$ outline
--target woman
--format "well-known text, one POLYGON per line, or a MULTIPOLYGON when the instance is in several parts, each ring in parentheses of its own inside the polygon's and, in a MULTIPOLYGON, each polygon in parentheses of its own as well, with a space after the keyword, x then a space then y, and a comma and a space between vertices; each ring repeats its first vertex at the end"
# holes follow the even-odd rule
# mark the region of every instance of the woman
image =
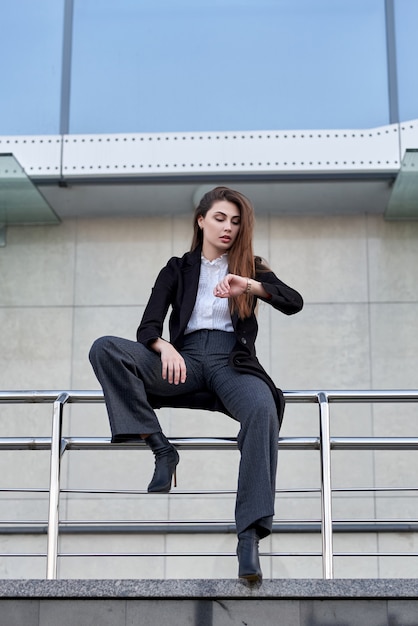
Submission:
POLYGON ((212 401, 205 408, 220 409, 240 422, 238 445, 241 455, 235 513, 238 544, 239 577, 251 583, 262 583, 258 549, 259 540, 271 533, 274 506, 278 434, 284 408, 283 396, 257 360, 254 346, 258 327, 254 309, 259 299, 288 315, 301 311, 304 302, 299 293, 284 284, 258 257, 254 257, 252 245, 254 213, 251 203, 243 194, 225 187, 218 187, 204 195, 194 214, 194 231, 191 250, 181 258, 173 257, 159 273, 137 332, 137 342, 115 337, 104 337, 95 341, 90 352, 90 360, 103 389, 114 442, 143 438, 155 455, 155 471, 148 488, 148 492, 169 492, 179 459, 177 451, 164 435, 153 408, 160 406, 195 406, 201 391, 212 401), (170 306, 170 341, 162 338, 163 324, 170 306))

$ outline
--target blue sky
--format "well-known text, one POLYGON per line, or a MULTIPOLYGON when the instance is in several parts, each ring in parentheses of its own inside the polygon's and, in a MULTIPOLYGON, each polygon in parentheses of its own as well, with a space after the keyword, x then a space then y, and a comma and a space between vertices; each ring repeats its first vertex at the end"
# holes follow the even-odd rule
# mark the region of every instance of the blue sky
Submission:
MULTIPOLYGON (((373 127, 389 123, 384 0, 156 0, 75 0, 70 109, 70 131, 76 133, 197 131, 213 130, 263 130, 373 127)), ((2 0, 0 6, 2 29, 0 41, 0 64, 4 97, 0 98, 0 134, 45 134, 58 132, 60 111, 63 0, 2 0)), ((414 26, 418 23, 418 3, 411 0, 395 0, 396 13, 401 117, 406 120, 418 117, 418 80, 413 70, 414 26)))

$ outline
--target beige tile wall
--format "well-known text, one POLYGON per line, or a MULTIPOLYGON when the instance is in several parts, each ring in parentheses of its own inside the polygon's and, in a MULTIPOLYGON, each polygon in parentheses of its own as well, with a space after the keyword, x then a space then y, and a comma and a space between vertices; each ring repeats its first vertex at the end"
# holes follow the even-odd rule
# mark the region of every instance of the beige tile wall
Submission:
MULTIPOLYGON (((302 292, 306 306, 299 315, 287 317, 261 304, 258 356, 282 389, 349 389, 418 388, 418 222, 385 222, 381 216, 259 217, 255 237, 255 252, 267 258, 279 277, 302 292)), ((133 339, 156 274, 171 254, 181 255, 190 245, 190 216, 148 218, 72 220, 55 227, 9 227, 7 246, 0 249, 0 389, 99 389, 87 357, 94 338, 108 333, 133 339)), ((236 576, 235 535, 181 535, 149 537, 141 535, 68 536, 62 538, 62 551, 217 552, 233 556, 149 558, 61 559, 61 577, 232 577, 236 576)), ((62 498, 62 519, 123 520, 233 519, 234 496, 161 495, 85 496, 78 494, 62 498)), ((153 459, 147 450, 65 454, 62 471, 63 487, 70 488, 145 490, 153 469, 153 459)), ((333 452, 333 483, 335 487, 413 486, 418 468, 416 452, 333 452)), ((333 435, 418 435, 417 405, 355 405, 331 406, 331 426, 333 435)), ((179 489, 235 489, 238 453, 184 451, 178 472, 179 489)), ((321 558, 301 556, 292 553, 321 551, 317 534, 283 534, 264 541, 261 549, 291 552, 292 556, 263 558, 264 577, 321 577, 321 558)), ((417 500, 413 490, 394 496, 387 492, 374 497, 370 492, 337 494, 334 501, 335 519, 372 518, 377 514, 388 519, 416 518, 417 500)), ((158 415, 168 436, 206 435, 235 436, 238 425, 221 414, 164 409, 158 415)), ((48 475, 48 455, 38 452, 0 453, 1 486, 45 486, 48 475)), ((48 436, 50 431, 50 406, 0 406, 0 436, 48 436)), ((317 487, 320 479, 318 454, 314 451, 281 451, 279 457, 278 488, 317 487)), ((401 576, 412 571, 414 559, 339 557, 336 561, 337 576, 401 576)), ((64 427, 65 434, 84 436, 110 436, 104 404, 68 406, 64 427)), ((416 550, 416 535, 337 535, 336 551, 391 549, 416 550)), ((46 515, 46 496, 2 494, 0 501, 1 519, 43 519, 46 515)), ((319 494, 280 495, 277 499, 277 519, 320 519, 319 494)), ((318 411, 316 405, 288 405, 282 433, 286 437, 318 434, 318 411)), ((43 576, 44 559, 4 558, 0 577, 43 576)), ((44 550, 45 537, 22 537, 19 545, 35 552, 44 550)), ((5 535, 0 541, 3 553, 16 551, 16 541, 5 535)))

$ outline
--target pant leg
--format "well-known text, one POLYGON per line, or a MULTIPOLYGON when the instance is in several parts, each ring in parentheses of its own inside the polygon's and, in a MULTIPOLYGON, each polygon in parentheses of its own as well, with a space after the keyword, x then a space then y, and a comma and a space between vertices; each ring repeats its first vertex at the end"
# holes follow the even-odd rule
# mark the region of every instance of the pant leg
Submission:
POLYGON ((195 375, 196 369, 186 355, 187 378, 184 384, 177 385, 171 384, 162 379, 160 356, 149 349, 141 343, 117 337, 106 336, 98 339, 93 343, 89 356, 93 368, 103 390, 112 434, 112 441, 121 441, 139 437, 139 435, 161 431, 161 427, 155 412, 150 405, 147 399, 147 392, 156 395, 168 396, 195 391, 201 384, 199 377, 195 375))
POLYGON ((260 537, 267 536, 271 531, 274 511, 279 427, 276 406, 270 389, 264 381, 255 376, 241 374, 228 366, 217 369, 211 379, 211 387, 218 395, 225 406, 241 425, 238 437, 238 446, 241 454, 235 514, 238 534, 250 526, 256 525, 260 537))

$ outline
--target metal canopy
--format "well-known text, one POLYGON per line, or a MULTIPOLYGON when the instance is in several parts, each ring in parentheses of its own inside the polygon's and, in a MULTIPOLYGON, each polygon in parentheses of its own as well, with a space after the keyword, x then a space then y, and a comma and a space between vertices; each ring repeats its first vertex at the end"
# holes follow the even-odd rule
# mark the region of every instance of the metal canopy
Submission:
POLYGON ((6 241, 6 230, 8 225, 25 224, 57 224, 60 220, 37 188, 26 174, 20 164, 12 154, 0 154, 0 245, 4 246, 6 241))
MULTIPOLYGON (((310 215, 348 215, 372 213, 384 215, 389 219, 408 219, 417 217, 415 208, 402 212, 406 197, 415 197, 406 161, 401 173, 401 155, 413 153, 418 145, 418 120, 368 129, 348 129, 292 131, 273 130, 233 132, 142 133, 96 135, 0 136, 0 152, 14 153, 19 173, 34 191, 34 184, 39 193, 37 198, 52 220, 60 219, 105 217, 186 215, 191 213, 200 194, 218 184, 234 187, 250 197, 258 214, 291 216, 310 215)), ((23 197, 19 189, 13 211, 14 223, 32 223, 27 218, 18 220, 18 207, 23 197)), ((9 193, 7 203, 13 205, 9 193)))
POLYGON ((389 220, 403 220, 418 219, 418 149, 407 149, 406 151, 390 197, 387 209, 384 217, 389 220))

